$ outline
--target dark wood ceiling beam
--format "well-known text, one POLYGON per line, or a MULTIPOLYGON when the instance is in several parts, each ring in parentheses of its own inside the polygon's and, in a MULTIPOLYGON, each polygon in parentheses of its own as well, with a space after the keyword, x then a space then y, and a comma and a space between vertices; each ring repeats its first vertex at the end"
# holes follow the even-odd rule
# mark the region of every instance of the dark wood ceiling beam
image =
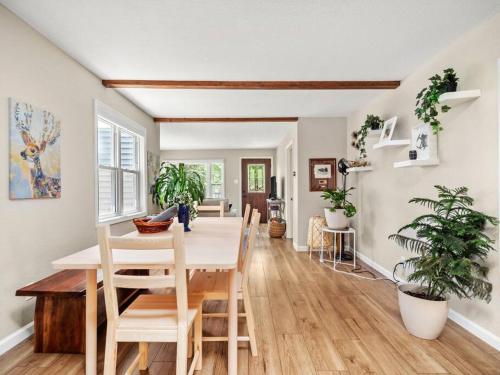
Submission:
POLYGON ((219 118, 196 118, 154 118, 155 123, 183 123, 204 122, 208 123, 219 122, 297 122, 299 117, 255 117, 233 118, 229 117, 219 118))
POLYGON ((367 90, 390 89, 395 89, 400 86, 400 81, 187 81, 165 80, 102 80, 102 84, 108 88, 135 88, 158 89, 196 89, 227 90, 367 90))

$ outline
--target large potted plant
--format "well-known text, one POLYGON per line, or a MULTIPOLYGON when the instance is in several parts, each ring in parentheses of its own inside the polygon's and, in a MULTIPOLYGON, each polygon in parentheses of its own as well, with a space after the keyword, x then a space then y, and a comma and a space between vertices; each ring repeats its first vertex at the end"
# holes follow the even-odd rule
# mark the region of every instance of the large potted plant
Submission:
POLYGON ((486 280, 488 269, 484 263, 495 242, 484 232, 487 223, 495 226, 499 223, 496 218, 472 209, 473 200, 468 194, 468 188, 462 187, 452 189, 436 185, 438 200, 423 198, 414 198, 409 201, 430 208, 432 212, 418 217, 389 237, 406 249, 419 254, 404 263, 412 270, 407 280, 413 284, 400 285, 398 289, 399 306, 403 321, 408 331, 415 336, 426 339, 436 339, 444 328, 448 314, 448 299, 451 294, 463 298, 477 298, 489 302, 491 298, 492 284, 486 280), (414 232, 411 236, 408 231, 414 232))
POLYGON ((162 162, 159 173, 154 185, 152 197, 153 203, 158 205, 163 208, 177 205, 179 222, 184 223, 185 231, 189 231, 189 220, 197 217, 197 211, 194 202, 202 203, 204 196, 205 189, 202 177, 196 171, 186 168, 185 164, 181 163, 177 166, 167 162, 162 162))
POLYGON ((332 206, 324 209, 325 217, 328 227, 334 229, 346 228, 348 225, 348 218, 353 217, 356 213, 356 209, 354 205, 346 199, 350 194, 349 192, 355 188, 350 188, 346 190, 342 189, 327 189, 323 191, 322 198, 330 202, 332 206))
POLYGON ((451 107, 447 105, 439 105, 439 99, 440 95, 446 92, 453 92, 457 90, 458 80, 459 80, 453 68, 444 69, 443 76, 436 74, 429 79, 431 83, 428 87, 423 88, 418 94, 416 98, 417 99, 415 113, 420 120, 431 125, 434 134, 438 134, 443 129, 440 122, 437 117, 440 109, 444 113, 449 111, 451 107))

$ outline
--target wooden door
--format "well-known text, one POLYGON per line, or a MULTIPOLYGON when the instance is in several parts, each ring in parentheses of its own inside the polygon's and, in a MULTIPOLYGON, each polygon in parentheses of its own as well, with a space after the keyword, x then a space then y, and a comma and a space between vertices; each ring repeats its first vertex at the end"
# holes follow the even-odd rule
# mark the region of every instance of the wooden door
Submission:
POLYGON ((253 208, 257 208, 261 215, 260 223, 267 223, 267 207, 266 200, 269 196, 270 192, 271 164, 271 159, 242 159, 241 163, 242 179, 242 208, 248 203, 253 208))

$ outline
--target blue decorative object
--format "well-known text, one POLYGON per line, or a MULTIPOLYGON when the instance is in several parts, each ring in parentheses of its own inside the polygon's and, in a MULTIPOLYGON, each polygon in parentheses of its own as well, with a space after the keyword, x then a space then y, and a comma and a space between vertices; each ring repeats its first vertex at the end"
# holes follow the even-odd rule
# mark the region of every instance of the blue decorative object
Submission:
POLYGON ((184 232, 188 232, 192 230, 189 227, 189 208, 187 205, 183 204, 179 204, 178 211, 178 219, 179 223, 183 223, 184 225, 184 232))

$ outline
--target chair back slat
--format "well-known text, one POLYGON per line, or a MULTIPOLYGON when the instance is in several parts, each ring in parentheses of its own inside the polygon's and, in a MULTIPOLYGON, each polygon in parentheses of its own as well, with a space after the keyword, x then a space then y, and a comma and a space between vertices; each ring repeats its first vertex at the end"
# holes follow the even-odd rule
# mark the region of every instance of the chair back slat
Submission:
POLYGON ((254 208, 252 215, 246 247, 245 251, 242 255, 243 260, 242 261, 242 266, 240 271, 243 277, 243 283, 246 283, 248 279, 248 273, 252 255, 256 239, 257 232, 259 227, 261 214, 254 208))
MULTIPOLYGON (((187 295, 186 272, 183 225, 176 224, 171 227, 172 236, 166 237, 141 237, 131 238, 110 236, 110 230, 108 225, 98 227, 98 236, 103 277, 106 311, 108 322, 112 324, 119 316, 116 288, 131 288, 138 289, 169 288, 176 287, 177 313, 179 325, 187 322, 187 295), (174 250, 175 270, 172 275, 115 275, 116 268, 113 261, 113 249, 118 250, 138 251, 149 250, 174 250)), ((126 269, 134 269, 134 264, 129 264, 126 269)), ((136 266, 141 269, 141 264, 136 266)))
POLYGON ((197 210, 201 212, 219 212, 219 216, 222 217, 224 217, 224 201, 220 201, 219 205, 204 205, 206 206, 199 205, 197 206, 197 210))
POLYGON ((251 212, 251 205, 247 203, 245 207, 245 209, 241 228, 240 235, 239 253, 238 262, 238 269, 241 273, 243 258, 242 260, 242 255, 244 251, 243 247, 245 244, 244 238, 248 235, 249 219, 251 212))
POLYGON ((145 237, 134 237, 136 238, 124 237, 111 236, 108 238, 109 246, 113 249, 120 249, 143 250, 156 250, 173 249, 173 237, 153 237, 149 238, 145 237))
POLYGON ((175 288, 176 285, 174 276, 166 275, 142 276, 120 275, 113 275, 113 283, 115 288, 145 289, 162 288, 175 288))

